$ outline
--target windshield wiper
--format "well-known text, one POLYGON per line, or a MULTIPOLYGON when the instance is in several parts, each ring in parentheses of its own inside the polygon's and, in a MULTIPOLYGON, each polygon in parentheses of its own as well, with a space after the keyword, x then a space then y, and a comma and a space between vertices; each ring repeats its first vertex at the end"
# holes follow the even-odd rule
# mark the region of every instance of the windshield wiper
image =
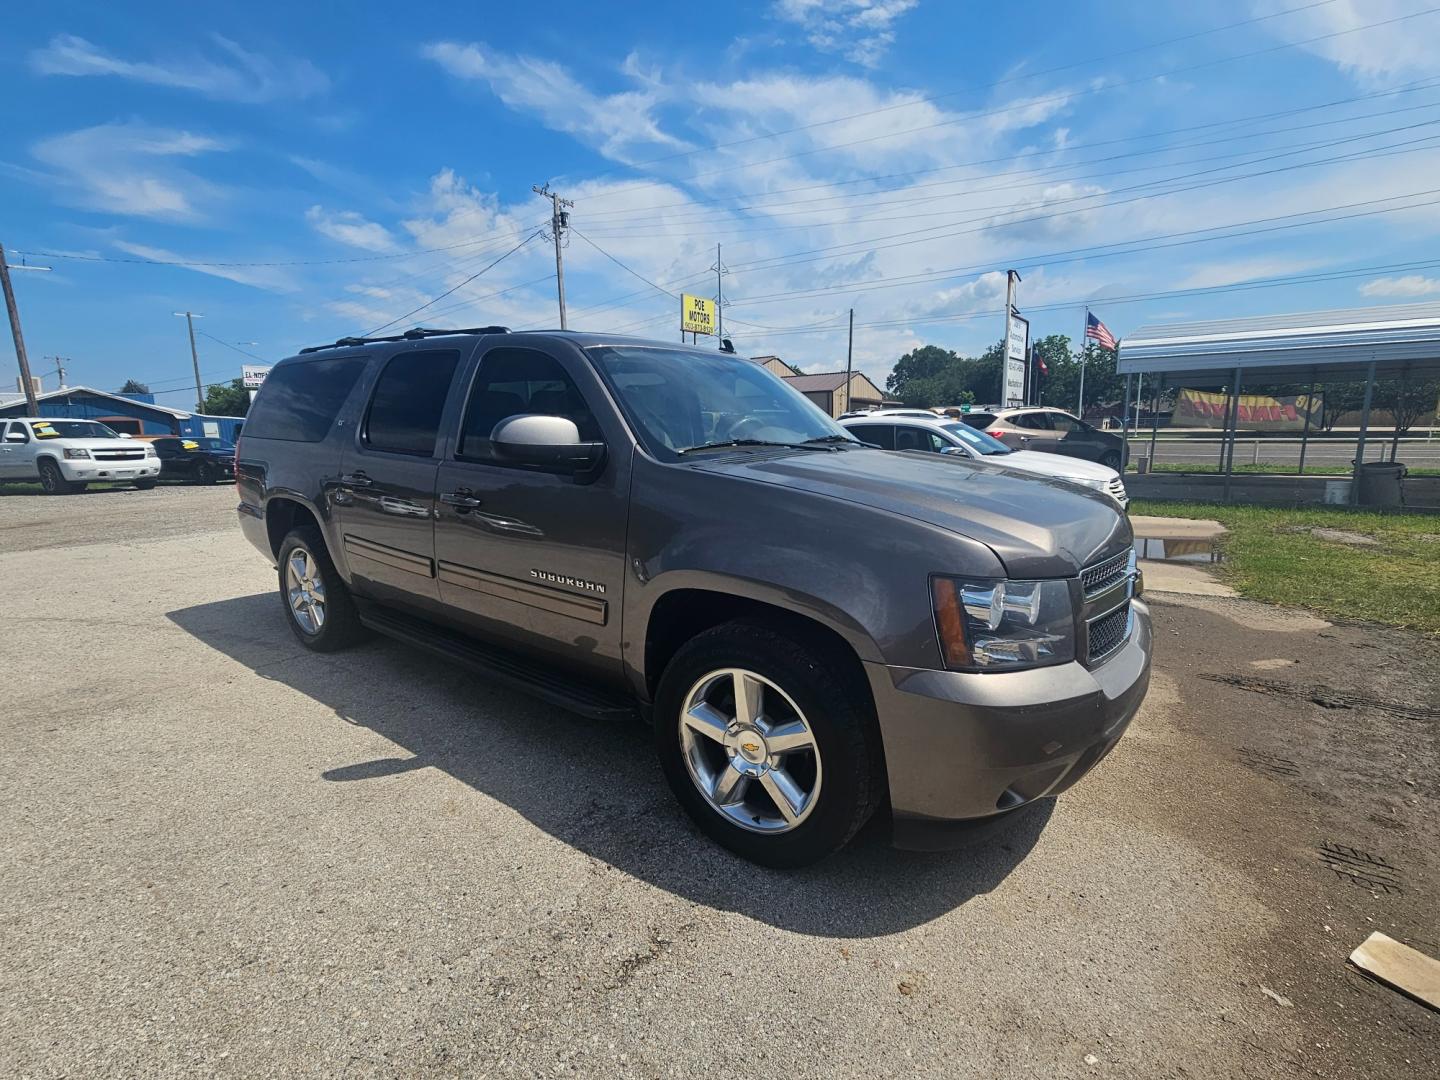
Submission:
POLYGON ((680 454, 686 454, 695 451, 735 447, 761 446, 803 450, 822 451, 827 448, 821 446, 798 444, 755 439, 734 439, 692 446, 675 451, 680 454))
POLYGON ((836 434, 832 434, 804 440, 804 445, 821 444, 830 444, 841 443, 861 445, 854 437, 845 435, 836 434))

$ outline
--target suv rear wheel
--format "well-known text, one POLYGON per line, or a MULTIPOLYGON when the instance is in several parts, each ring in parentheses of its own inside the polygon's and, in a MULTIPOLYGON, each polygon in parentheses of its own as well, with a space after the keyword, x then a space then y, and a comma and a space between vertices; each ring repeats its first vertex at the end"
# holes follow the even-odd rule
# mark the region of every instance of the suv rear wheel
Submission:
POLYGON ((362 639, 365 633, 349 591, 335 569, 322 538, 314 528, 302 526, 291 531, 283 540, 278 553, 278 579, 280 596, 287 614, 287 622, 300 643, 312 651, 327 652, 342 649, 362 639))
POLYGON ((843 846, 870 817, 883 796, 883 765, 870 694, 850 668, 823 649, 755 621, 736 621, 705 631, 682 647, 664 671, 657 694, 655 735, 662 768, 674 794, 704 833, 742 857, 773 867, 798 867, 817 861, 843 846))

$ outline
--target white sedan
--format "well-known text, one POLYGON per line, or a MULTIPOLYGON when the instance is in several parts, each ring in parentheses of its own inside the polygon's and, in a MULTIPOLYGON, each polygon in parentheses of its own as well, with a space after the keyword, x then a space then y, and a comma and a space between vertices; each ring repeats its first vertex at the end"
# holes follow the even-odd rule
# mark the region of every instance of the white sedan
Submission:
POLYGON ((1053 453, 1012 449, 989 435, 958 421, 889 415, 884 416, 845 418, 838 422, 858 439, 888 450, 930 452, 963 456, 1070 482, 1105 492, 1125 508, 1129 501, 1122 478, 1116 470, 1092 461, 1053 453))

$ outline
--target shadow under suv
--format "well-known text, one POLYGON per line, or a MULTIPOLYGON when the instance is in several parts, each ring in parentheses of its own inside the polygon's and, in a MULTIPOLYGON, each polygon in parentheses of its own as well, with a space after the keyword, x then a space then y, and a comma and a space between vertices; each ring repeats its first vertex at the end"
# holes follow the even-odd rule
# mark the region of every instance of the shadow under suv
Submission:
POLYGON ((900 846, 947 847, 976 819, 989 819, 1073 784, 1115 745, 1143 698, 1150 673, 1150 632, 1125 515, 1103 494, 993 466, 867 448, 775 375, 732 355, 671 344, 573 332, 512 333, 496 327, 341 341, 279 362, 269 374, 246 421, 237 456, 240 526, 277 569, 279 594, 292 632, 310 650, 337 650, 375 629, 590 717, 640 716, 652 726, 660 764, 677 798, 709 837, 769 866, 802 866, 839 848, 883 805, 900 846))

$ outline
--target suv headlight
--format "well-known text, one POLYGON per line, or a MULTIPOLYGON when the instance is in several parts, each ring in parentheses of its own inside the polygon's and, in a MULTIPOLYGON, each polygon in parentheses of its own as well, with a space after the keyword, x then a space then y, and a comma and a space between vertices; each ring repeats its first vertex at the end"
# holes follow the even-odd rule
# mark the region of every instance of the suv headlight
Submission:
POLYGON ((145 458, 151 458, 158 457, 157 452, 153 445, 147 444, 145 447, 145 458))
POLYGON ((1024 581, 974 581, 936 576, 931 579, 936 626, 945 663, 949 669, 985 671, 1015 670, 1071 662, 1075 655, 1074 615, 1068 581, 1060 580, 1024 581))
POLYGON ((81 448, 63 448, 63 455, 65 459, 83 459, 87 460, 91 459, 91 455, 88 450, 81 448))

